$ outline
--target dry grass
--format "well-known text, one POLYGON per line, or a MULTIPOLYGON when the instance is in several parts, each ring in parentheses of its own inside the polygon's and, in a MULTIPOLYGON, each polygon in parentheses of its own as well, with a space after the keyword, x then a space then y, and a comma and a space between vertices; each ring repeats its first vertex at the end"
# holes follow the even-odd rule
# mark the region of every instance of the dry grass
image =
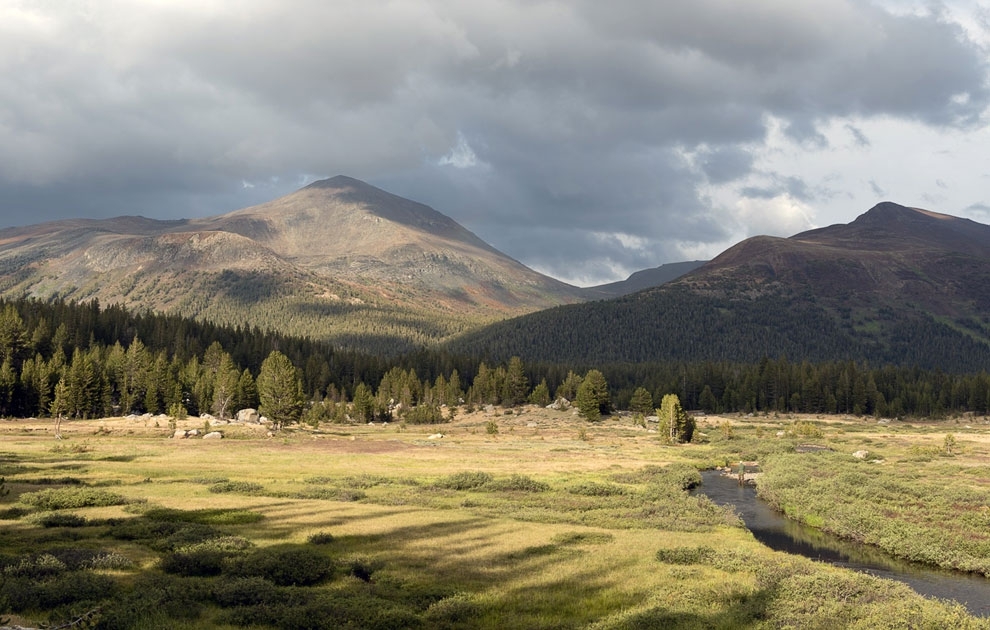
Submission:
MULTIPOLYGON (((634 426, 629 418, 614 417, 589 425, 569 413, 529 408, 507 416, 500 410, 460 414, 453 424, 435 426, 359 425, 300 428, 270 437, 262 426, 214 425, 227 436, 221 441, 171 439, 167 419, 110 419, 64 423, 65 441, 55 441, 45 420, 0 421, 0 470, 11 492, 0 508, 16 505, 19 493, 42 489, 39 480, 73 477, 87 486, 104 486, 141 504, 73 510, 93 523, 116 519, 139 519, 161 507, 217 522, 225 535, 243 537, 258 547, 305 546, 313 535, 330 533, 337 565, 356 563, 373 569, 371 585, 340 575, 320 590, 401 604, 424 627, 632 628, 637 627, 755 627, 787 625, 795 602, 774 593, 804 574, 835 585, 858 579, 848 572, 783 557, 762 547, 727 515, 683 494, 679 488, 659 488, 629 473, 673 463, 700 465, 773 440, 794 418, 702 418, 700 443, 681 447, 662 447, 655 434, 634 426), (520 474, 547 487, 546 491, 448 490, 435 484, 442 478, 462 472, 486 473, 497 480, 520 474), (657 550, 702 545, 713 548, 721 564, 669 565, 656 561, 657 550), (624 490, 621 496, 590 496, 571 489, 610 485, 624 490), (720 442, 718 428, 727 419, 742 437, 720 442), (236 492, 239 481, 260 485, 261 491, 236 492), (728 566, 740 553, 747 559, 741 568, 728 566), (485 431, 491 419, 500 426, 497 436, 485 431), (210 491, 223 481, 236 491, 210 491)), ((849 418, 829 418, 822 426, 831 443, 849 449, 869 439, 887 452, 907 452, 912 444, 942 439, 934 426, 892 427, 849 418)), ((125 582, 158 571, 159 553, 142 544, 105 538, 99 527, 84 527, 76 544, 111 546, 134 562, 136 568, 120 574, 125 582)), ((28 517, 3 521, 2 539, 8 554, 26 553, 44 540, 65 544, 52 530, 40 530, 28 517)), ((880 606, 913 606, 935 620, 960 612, 906 593, 867 584, 880 606)), ((981 459, 990 447, 989 432, 983 427, 957 431, 961 451, 981 459)), ((851 599, 827 614, 855 621, 870 619, 875 607, 851 599)), ((186 627, 218 627, 224 612, 209 603, 186 627)), ((46 611, 26 611, 23 620, 37 622, 46 611)), ((186 420, 179 428, 201 428, 202 420, 186 420)), ((958 465, 976 465, 962 454, 958 465)))

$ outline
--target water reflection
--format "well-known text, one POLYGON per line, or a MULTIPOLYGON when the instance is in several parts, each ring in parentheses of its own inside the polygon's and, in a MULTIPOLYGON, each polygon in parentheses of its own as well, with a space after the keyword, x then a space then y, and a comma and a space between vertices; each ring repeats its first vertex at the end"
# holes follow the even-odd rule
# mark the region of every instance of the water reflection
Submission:
POLYGON ((931 568, 895 558, 875 547, 844 540, 785 517, 758 498, 753 486, 740 486, 735 479, 724 477, 717 471, 702 472, 703 484, 696 491, 704 494, 717 504, 733 506, 755 538, 772 549, 800 555, 813 559, 906 583, 922 595, 954 600, 964 604, 973 615, 990 616, 990 581, 980 576, 931 568))

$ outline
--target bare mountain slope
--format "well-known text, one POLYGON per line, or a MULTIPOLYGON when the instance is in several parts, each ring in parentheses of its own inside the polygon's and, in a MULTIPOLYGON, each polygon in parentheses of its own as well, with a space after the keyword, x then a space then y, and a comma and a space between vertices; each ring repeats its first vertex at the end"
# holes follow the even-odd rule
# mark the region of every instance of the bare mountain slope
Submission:
POLYGON ((0 231, 0 291, 6 295, 56 296, 81 300, 93 298, 134 308, 173 311, 223 322, 277 328, 285 332, 335 339, 346 345, 359 345, 358 337, 375 340, 376 350, 395 350, 458 333, 480 323, 581 300, 581 290, 542 275, 505 256, 449 218, 432 209, 344 176, 315 183, 275 201, 215 217, 174 221, 129 217, 101 220, 67 220, 0 231))
POLYGON ((840 224, 801 233, 789 238, 759 237, 748 239, 727 250, 700 269, 676 282, 699 293, 728 296, 743 289, 751 294, 780 291, 799 292, 848 308, 901 307, 913 306, 936 315, 972 315, 990 308, 990 227, 970 220, 885 202, 878 205, 848 224, 840 224))

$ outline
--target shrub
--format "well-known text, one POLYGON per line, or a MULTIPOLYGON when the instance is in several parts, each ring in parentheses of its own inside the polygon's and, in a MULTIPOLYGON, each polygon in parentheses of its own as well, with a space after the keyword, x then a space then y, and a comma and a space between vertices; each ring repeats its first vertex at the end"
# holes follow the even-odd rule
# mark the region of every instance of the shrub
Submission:
POLYGON ((668 564, 681 565, 704 564, 712 562, 715 558, 715 549, 705 546, 698 547, 680 547, 668 549, 662 549, 657 552, 656 559, 661 562, 668 564))
POLYGON ((230 559, 225 571, 228 575, 236 577, 260 577, 280 586, 309 586, 323 581, 331 575, 333 568, 331 561, 320 553, 315 553, 312 549, 300 547, 275 547, 257 550, 247 555, 230 559))
POLYGON ((495 491, 543 492, 549 490, 549 484, 535 480, 525 475, 514 474, 507 478, 494 479, 484 485, 484 489, 495 491))
POLYGON ((93 488, 54 488, 21 495, 19 499, 22 503, 44 510, 75 509, 87 507, 101 507, 123 505, 133 501, 121 495, 104 490, 93 488))
POLYGON ((435 487, 454 490, 468 490, 478 488, 492 482, 493 476, 488 473, 477 471, 463 471, 465 472, 455 473, 439 480, 434 483, 435 487))
POLYGON ((459 627, 465 626, 480 616, 481 612, 480 606, 467 594, 460 593, 444 598, 430 605, 425 612, 424 616, 427 622, 436 627, 445 627, 449 624, 455 624, 459 627))
POLYGON ((331 544, 334 540, 333 535, 327 532, 319 532, 312 535, 308 538, 308 543, 316 545, 324 545, 331 544))
POLYGON ((64 562, 51 554, 46 553, 33 556, 22 557, 18 563, 6 565, 3 569, 3 574, 6 576, 27 578, 34 581, 43 581, 66 572, 68 568, 64 562))
POLYGON ((44 515, 39 519, 39 523, 43 528, 64 527, 79 527, 87 525, 87 520, 83 517, 69 513, 53 513, 44 515))
POLYGON ((226 552, 215 549, 200 548, 189 551, 167 553, 161 560, 161 568, 166 573, 190 577, 196 576, 201 577, 215 576, 221 573, 224 560, 229 556, 226 552))
POLYGON ((254 482, 238 481, 226 481, 214 484, 209 487, 209 491, 213 493, 227 493, 252 494, 258 494, 264 490, 263 485, 254 482))
POLYGON ((18 612, 33 610, 49 610, 82 602, 92 605, 114 597, 117 590, 116 582, 110 577, 85 571, 75 571, 60 574, 52 578, 41 580, 33 577, 23 576, 4 580, 2 587, 2 594, 8 601, 13 611, 18 612))
POLYGON ((32 512, 29 509, 18 507, 12 507, 0 511, 0 520, 16 520, 32 512))
POLYGON ((599 497, 617 496, 626 494, 626 490, 620 486, 613 484, 609 484, 594 482, 583 482, 567 488, 568 492, 579 495, 599 497))
POLYGON ((212 597, 217 604, 223 607, 269 605, 285 600, 278 588, 272 582, 260 577, 246 577, 244 578, 224 578, 217 581, 214 585, 212 591, 212 597))
POLYGON ((822 438, 824 434, 820 427, 811 422, 805 421, 797 422, 793 425, 792 430, 793 434, 798 436, 818 439, 822 438))
POLYGON ((133 568, 134 564, 130 559, 116 552, 106 552, 100 554, 92 559, 86 564, 86 568, 101 570, 117 570, 133 568))

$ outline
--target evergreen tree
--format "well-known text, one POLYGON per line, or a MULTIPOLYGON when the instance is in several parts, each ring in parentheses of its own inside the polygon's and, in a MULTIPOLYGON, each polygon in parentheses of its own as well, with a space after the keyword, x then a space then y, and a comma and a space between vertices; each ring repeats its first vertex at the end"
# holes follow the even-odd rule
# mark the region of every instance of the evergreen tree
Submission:
POLYGON ((610 399, 608 386, 603 374, 597 370, 590 370, 585 376, 577 390, 576 399, 576 404, 582 416, 591 421, 598 421, 602 415, 610 412, 610 399))
POLYGON ((572 402, 576 399, 578 389, 582 382, 583 378, 572 371, 568 371, 567 375, 563 382, 559 385, 555 393, 556 399, 563 398, 572 402))
POLYGON ((369 387, 361 381, 355 389, 353 397, 353 410, 356 418, 364 422, 368 422, 374 417, 375 405, 375 399, 369 387))
POLYGON ((249 408, 257 408, 258 404, 258 393, 255 380, 252 375, 249 369, 245 368, 241 373, 238 381, 234 407, 237 410, 249 408))
POLYGON ((0 361, 10 360, 12 368, 14 361, 19 360, 22 350, 26 347, 27 335, 23 319, 13 304, 6 304, 0 312, 0 361))
POLYGON ((551 403, 549 389, 546 379, 544 377, 539 384, 535 387, 529 397, 529 403, 543 407, 545 407, 551 403))
POLYGON ((262 364, 257 383, 260 405, 259 412, 271 420, 276 430, 280 430, 284 426, 298 421, 304 405, 301 381, 293 364, 285 355, 276 350, 271 352, 262 364))
POLYGON ((676 394, 667 394, 662 398, 661 406, 657 411, 659 422, 658 431, 665 441, 670 443, 691 442, 695 428, 695 423, 693 418, 682 409, 679 398, 676 394))
POLYGON ((10 414, 13 400, 17 383, 17 376, 14 370, 10 356, 5 356, 0 367, 0 415, 6 416, 10 414))
POLYGON ((240 379, 240 375, 229 354, 224 353, 219 364, 213 389, 214 394, 212 408, 220 420, 226 420, 237 395, 237 388, 240 379))
POLYGON ((643 387, 637 387, 634 391, 630 400, 629 407, 631 411, 644 414, 648 414, 652 412, 654 408, 652 395, 648 390, 643 387))
POLYGON ((518 356, 513 356, 510 360, 506 371, 505 386, 504 385, 505 392, 502 403, 507 406, 516 406, 526 402, 527 396, 529 392, 529 381, 526 375, 522 361, 518 356))
POLYGON ((57 439, 62 439, 60 428, 62 422, 69 412, 69 390, 65 378, 60 378, 55 387, 53 399, 51 403, 50 412, 54 420, 54 434, 57 439))
MULTIPOLYGON (((712 413, 717 411, 718 403, 716 398, 710 386, 706 383, 699 397, 698 406, 707 413, 712 413)), ((794 395, 799 396, 796 392, 794 395)))

